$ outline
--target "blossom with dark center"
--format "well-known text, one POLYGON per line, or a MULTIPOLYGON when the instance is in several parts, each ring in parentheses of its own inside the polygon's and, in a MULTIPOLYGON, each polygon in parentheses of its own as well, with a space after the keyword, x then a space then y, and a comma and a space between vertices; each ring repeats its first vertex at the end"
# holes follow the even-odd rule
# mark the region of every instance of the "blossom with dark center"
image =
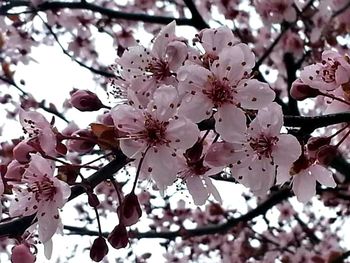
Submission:
MULTIPOLYGON (((220 195, 218 191, 212 182, 210 176, 219 173, 225 167, 223 166, 215 167, 210 165, 205 162, 205 154, 199 158, 192 159, 188 158, 188 155, 184 154, 185 159, 182 157, 178 158, 179 168, 178 177, 185 182, 186 186, 193 199, 195 205, 199 206, 204 204, 211 194, 215 199, 217 201, 221 203, 221 199, 220 195)), ((196 145, 193 147, 198 148, 196 145)))
POLYGON ((279 140, 276 136, 272 137, 267 137, 266 135, 262 134, 261 133, 260 137, 256 138, 253 137, 248 139, 250 147, 253 149, 258 156, 258 158, 272 158, 272 152, 274 147, 278 141, 279 140))
MULTIPOLYGON (((126 49, 121 58, 117 59, 116 64, 116 75, 120 76, 124 81, 121 82, 122 86, 126 86, 130 89, 135 92, 135 95, 143 106, 146 106, 152 97, 154 91, 162 84, 173 85, 176 83, 175 74, 178 69, 186 59, 188 51, 187 45, 175 36, 175 22, 173 22, 162 29, 154 41, 151 49, 140 46, 136 46, 126 49)), ((114 83, 120 83, 120 81, 114 81, 114 83)))
POLYGON ((212 63, 209 70, 204 67, 197 65, 186 65, 181 68, 178 73, 179 84, 178 88, 180 93, 183 97, 179 110, 180 113, 195 122, 199 122, 210 117, 214 112, 215 124, 215 129, 221 136, 225 140, 231 142, 238 142, 242 141, 242 136, 246 128, 246 118, 242 108, 250 110, 257 110, 264 107, 273 101, 275 94, 273 90, 266 84, 250 78, 250 74, 255 62, 255 57, 246 44, 237 44, 234 46, 224 48, 218 55, 218 59, 212 63))
POLYGON ((327 50, 322 53, 322 59, 321 63, 317 63, 306 67, 301 71, 300 77, 303 82, 313 88, 317 89, 321 91, 331 91, 345 84, 349 83, 350 79, 350 60, 348 56, 344 56, 336 52, 331 50, 327 50))
POLYGON ((150 175, 156 183, 159 188, 163 190, 174 182, 176 178, 177 166, 176 162, 174 158, 192 146, 197 140, 199 135, 199 131, 196 125, 186 118, 177 116, 177 107, 179 100, 177 91, 175 87, 163 85, 156 90, 151 101, 146 108, 138 108, 128 105, 120 105, 110 111, 115 125, 119 130, 126 134, 120 140, 120 147, 124 154, 131 158, 136 159, 136 164, 144 157, 141 170, 144 175, 150 175))
POLYGON ((304 152, 293 164, 290 170, 286 170, 282 172, 277 174, 277 183, 281 184, 286 182, 292 179, 292 188, 299 202, 307 203, 316 193, 316 181, 325 186, 334 188, 336 184, 333 177, 332 172, 318 163, 315 158, 310 158, 307 152, 304 152))
POLYGON ((53 176, 55 167, 53 162, 47 160, 37 154, 31 154, 31 162, 25 167, 25 171, 20 182, 14 184, 13 190, 15 194, 15 198, 11 203, 9 211, 12 217, 21 216, 26 216, 35 214, 38 221, 39 237, 40 241, 44 243, 49 242, 51 238, 56 231, 60 223, 59 213, 58 209, 63 207, 67 200, 70 194, 70 187, 64 182, 53 176))
POLYGON ((274 183, 276 174, 282 173, 290 169, 293 163, 301 155, 301 148, 299 142, 294 136, 287 134, 280 134, 283 123, 283 117, 281 108, 277 103, 273 103, 266 107, 260 110, 255 118, 250 124, 246 133, 246 142, 234 145, 233 159, 236 160, 232 164, 232 175, 240 182, 251 189, 251 191, 258 195, 264 195, 274 183))

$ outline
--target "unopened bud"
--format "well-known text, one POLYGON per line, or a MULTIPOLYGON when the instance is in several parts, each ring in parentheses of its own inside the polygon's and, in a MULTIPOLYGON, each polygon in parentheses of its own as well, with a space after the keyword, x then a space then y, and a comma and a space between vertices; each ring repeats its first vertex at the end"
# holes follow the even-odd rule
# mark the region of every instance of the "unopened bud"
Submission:
POLYGON ((93 261, 98 262, 99 262, 107 255, 109 250, 108 247, 108 246, 104 238, 100 236, 99 237, 95 239, 91 247, 90 252, 90 257, 93 261))
POLYGON ((90 192, 86 193, 88 194, 88 202, 91 207, 95 207, 99 206, 100 202, 96 194, 92 193, 88 193, 90 192))
POLYGON ((321 94, 320 93, 317 89, 314 89, 304 83, 299 79, 296 79, 292 84, 292 86, 290 92, 291 97, 297 100, 301 101, 307 98, 313 98, 321 94))
POLYGON ((329 165, 337 155, 338 153, 338 149, 336 146, 330 145, 325 145, 321 147, 320 148, 317 152, 317 158, 319 162, 320 163, 324 165, 329 165))
POLYGON ((122 248, 126 247, 129 241, 128 239, 128 235, 126 227, 122 224, 118 224, 113 230, 108 237, 108 242, 116 249, 122 248))
POLYGON ((28 245, 24 244, 19 244, 21 245, 17 245, 12 249, 11 260, 12 263, 34 263, 36 260, 36 258, 30 250, 30 248, 28 245))
POLYGON ((96 111, 104 107, 103 103, 100 100, 96 94, 90 91, 86 90, 76 90, 71 96, 70 102, 72 106, 76 108, 81 111, 96 111))
POLYGON ((133 225, 137 223, 142 214, 142 211, 139 203, 138 198, 132 191, 131 193, 127 194, 124 199, 120 207, 119 208, 119 216, 121 221, 125 226, 129 226, 133 225))

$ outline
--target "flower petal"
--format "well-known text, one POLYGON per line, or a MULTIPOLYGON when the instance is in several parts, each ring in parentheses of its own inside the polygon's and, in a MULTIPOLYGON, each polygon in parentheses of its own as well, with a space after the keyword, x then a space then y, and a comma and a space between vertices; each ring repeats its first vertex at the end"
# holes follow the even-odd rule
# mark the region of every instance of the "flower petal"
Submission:
POLYGON ((334 188, 335 186, 336 188, 336 184, 333 177, 333 173, 329 170, 322 166, 317 164, 314 165, 310 167, 310 171, 315 177, 318 182, 325 186, 334 188))
POLYGON ((235 106, 231 104, 225 104, 219 108, 217 112, 214 116, 215 120, 215 129, 225 141, 234 143, 244 142, 244 136, 246 129, 246 117, 243 111, 235 106))
POLYGON ((188 176, 190 177, 186 178, 186 185, 190 194, 192 195, 195 205, 200 206, 204 204, 209 196, 209 194, 202 181, 201 177, 197 176, 188 176))
POLYGON ((316 193, 316 180, 314 176, 315 175, 310 174, 309 170, 305 170, 300 173, 296 175, 294 175, 293 180, 293 184, 292 188, 299 202, 305 203, 309 201, 316 193))

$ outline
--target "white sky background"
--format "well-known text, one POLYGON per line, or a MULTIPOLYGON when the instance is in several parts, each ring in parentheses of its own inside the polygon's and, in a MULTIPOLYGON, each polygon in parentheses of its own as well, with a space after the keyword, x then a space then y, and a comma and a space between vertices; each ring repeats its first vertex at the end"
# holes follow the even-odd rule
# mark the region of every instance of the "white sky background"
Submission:
MULTIPOLYGON (((47 103, 51 102, 55 103, 59 110, 65 99, 67 99, 72 88, 83 89, 88 89, 95 92, 102 96, 102 101, 107 102, 107 97, 96 84, 92 79, 91 73, 74 62, 67 56, 63 54, 59 46, 53 47, 42 46, 33 49, 32 57, 38 62, 33 62, 28 65, 19 65, 16 71, 16 80, 18 84, 20 79, 24 79, 26 83, 24 90, 31 93, 38 101, 45 99, 47 103)), ((64 236, 56 235, 54 238, 54 246, 53 257, 50 262, 57 262, 57 258, 63 255, 68 256, 73 247, 78 243, 79 249, 77 253, 73 258, 69 259, 70 263, 92 262, 89 256, 88 250, 83 253, 82 248, 89 249, 94 237, 86 236, 64 236)), ((220 182, 216 183, 224 202, 224 206, 233 209, 237 209, 244 213, 246 208, 245 201, 242 197, 242 191, 247 191, 243 186, 227 183, 220 182)), ((113 46, 112 40, 101 34, 101 38, 97 39, 96 47, 99 47, 100 61, 102 61, 107 65, 114 63, 116 57, 116 53, 113 46)), ((134 250, 138 255, 149 251, 153 254, 150 262, 163 262, 162 255, 164 248, 155 249, 156 239, 145 239, 140 241, 134 250)), ((75 202, 86 201, 86 195, 82 196, 71 202, 66 205, 61 216, 63 223, 69 225, 77 225, 77 221, 73 219, 77 213, 73 206, 75 202)), ((73 120, 82 128, 86 127, 95 120, 91 113, 81 113, 74 109, 69 111, 66 116, 69 120, 73 120)), ((3 138, 15 138, 22 134, 21 130, 17 121, 8 122, 5 118, 0 118, 0 126, 4 125, 3 138)), ((111 230, 116 224, 116 215, 111 215, 108 219, 102 218, 103 226, 103 231, 111 230)), ((111 258, 125 254, 125 250, 116 250, 110 247, 108 258, 112 260, 105 262, 114 262, 111 258)), ((43 256, 43 246, 38 245, 39 252, 37 263, 49 262, 43 256)), ((181 27, 181 33, 185 32, 184 36, 193 36, 195 31, 188 28, 184 31, 185 27, 181 27)), ((191 199, 179 193, 175 195, 175 199, 185 199, 188 206, 191 199)), ((293 205, 297 211, 301 211, 303 206, 293 198, 293 205)), ((60 128, 64 128, 66 124, 56 117, 56 125, 60 128)), ((324 213, 320 202, 315 202, 315 209, 319 209, 320 213, 324 213)), ((146 35, 140 39, 147 45, 151 37, 146 35)), ((344 233, 350 233, 350 226, 349 224, 344 227, 344 233)), ((271 211, 267 213, 277 218, 278 213, 271 211)), ((348 234, 345 238, 345 243, 350 244, 350 239, 348 234)), ((97 224, 95 224, 95 228, 91 228, 91 230, 97 230, 97 224)), ((144 225, 139 228, 147 230, 144 225)), ((263 229, 263 225, 256 227, 263 229)), ((48 118, 51 115, 45 114, 48 118)), ((60 41, 64 45, 65 41, 60 41)), ((82 222, 80 226, 85 226, 82 222)), ((64 257, 61 262, 65 262, 64 257)))

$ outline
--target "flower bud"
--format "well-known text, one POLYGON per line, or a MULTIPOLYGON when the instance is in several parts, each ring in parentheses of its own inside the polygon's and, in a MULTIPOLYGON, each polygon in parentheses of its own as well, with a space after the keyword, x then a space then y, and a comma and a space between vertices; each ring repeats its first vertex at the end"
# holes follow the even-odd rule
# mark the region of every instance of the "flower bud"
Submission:
POLYGON ((91 207, 95 207, 99 206, 100 202, 96 194, 88 192, 87 191, 88 197, 88 203, 91 207))
POLYGON ((128 235, 126 227, 122 224, 118 224, 113 230, 108 237, 108 242, 116 249, 123 248, 127 246, 129 240, 128 239, 128 235))
POLYGON ((137 223, 142 214, 142 211, 139 203, 138 198, 132 191, 131 193, 127 194, 124 199, 120 207, 119 213, 119 217, 121 221, 125 226, 129 226, 133 225, 137 223))
POLYGON ((81 111, 96 111, 104 107, 103 103, 100 100, 95 93, 92 92, 87 90, 78 90, 71 94, 71 97, 70 101, 71 105, 81 111))
POLYGON ((309 86, 305 84, 299 79, 296 79, 292 84, 292 86, 290 92, 291 97, 297 100, 301 101, 307 98, 312 98, 317 96, 321 94, 320 93, 317 89, 314 89, 309 86))
POLYGON ((338 149, 336 146, 330 145, 325 145, 321 147, 320 148, 317 152, 317 158, 319 162, 320 163, 324 165, 329 165, 337 155, 338 153, 338 149))
POLYGON ((93 261, 98 262, 99 262, 108 254, 108 250, 109 252, 108 246, 104 238, 100 236, 96 238, 93 243, 90 250, 90 257, 93 261))
POLYGON ((11 262, 14 263, 34 263, 36 260, 36 258, 30 250, 30 248, 28 245, 24 244, 19 244, 21 245, 17 245, 12 249, 11 262))

